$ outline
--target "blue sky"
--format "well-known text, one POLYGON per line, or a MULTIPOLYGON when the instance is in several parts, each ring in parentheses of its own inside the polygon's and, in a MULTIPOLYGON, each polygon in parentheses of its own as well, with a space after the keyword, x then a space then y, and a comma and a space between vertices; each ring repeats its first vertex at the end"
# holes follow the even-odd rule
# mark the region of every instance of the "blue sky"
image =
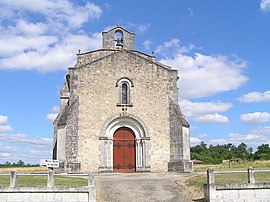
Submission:
POLYGON ((83 52, 101 48, 101 32, 119 24, 135 34, 136 49, 149 54, 154 51, 158 61, 169 65, 178 70, 180 78, 178 83, 180 95, 179 100, 182 110, 191 124, 191 144, 194 145, 202 141, 208 144, 219 144, 232 143, 237 145, 242 141, 255 149, 263 143, 270 143, 270 88, 269 84, 270 66, 270 0, 237 0, 205 1, 187 0, 157 1, 133 1, 113 0, 109 1, 27 0, 0 0, 0 78, 1 82, 0 95, 0 163, 7 161, 14 162, 21 160, 28 163, 39 163, 41 158, 50 158, 53 134, 53 120, 59 111, 59 91, 64 82, 67 67, 72 66, 76 63, 76 54, 79 49, 83 52))

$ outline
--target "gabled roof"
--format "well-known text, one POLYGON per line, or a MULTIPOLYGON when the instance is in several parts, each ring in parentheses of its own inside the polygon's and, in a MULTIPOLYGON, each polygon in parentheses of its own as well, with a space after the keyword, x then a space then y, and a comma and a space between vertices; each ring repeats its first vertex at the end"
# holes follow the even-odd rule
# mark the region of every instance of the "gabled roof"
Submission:
POLYGON ((129 33, 130 34, 136 35, 134 34, 136 33, 130 32, 121 26, 120 25, 116 25, 115 27, 110 29, 110 30, 102 32, 102 34, 105 33, 111 32, 112 30, 119 29, 119 28, 129 33))
MULTIPOLYGON (((118 54, 122 52, 127 52, 125 53, 131 54, 144 60, 148 62, 150 62, 156 64, 156 65, 161 67, 167 70, 172 71, 177 71, 176 69, 172 69, 172 67, 165 65, 156 61, 155 62, 155 57, 151 56, 136 50, 131 50, 123 49, 115 51, 116 50, 106 49, 99 49, 101 50, 96 50, 92 52, 100 51, 104 51, 109 50, 107 51, 112 51, 112 53, 99 58, 88 63, 83 65, 84 66, 91 64, 92 64, 99 61, 112 56, 118 54), (144 55, 150 58, 146 58, 141 55, 144 55)), ((74 69, 82 67, 81 65, 80 67, 70 68, 73 69, 74 69)), ((90 51, 89 53, 91 53, 90 51)))

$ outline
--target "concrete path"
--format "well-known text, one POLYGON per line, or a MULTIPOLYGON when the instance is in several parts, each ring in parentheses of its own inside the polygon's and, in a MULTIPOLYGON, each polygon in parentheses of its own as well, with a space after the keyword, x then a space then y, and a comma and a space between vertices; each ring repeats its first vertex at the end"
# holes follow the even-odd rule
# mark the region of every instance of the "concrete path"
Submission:
POLYGON ((109 173, 111 174, 98 173, 95 177, 95 182, 97 190, 97 201, 100 202, 158 202, 162 201, 171 202, 192 202, 191 196, 188 196, 188 192, 181 186, 181 182, 182 182, 190 175, 181 173, 109 173))

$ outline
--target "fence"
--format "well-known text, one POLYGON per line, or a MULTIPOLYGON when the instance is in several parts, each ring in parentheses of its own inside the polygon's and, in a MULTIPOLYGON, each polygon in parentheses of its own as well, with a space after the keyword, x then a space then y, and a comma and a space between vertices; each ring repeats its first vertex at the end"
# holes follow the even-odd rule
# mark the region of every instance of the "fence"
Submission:
POLYGON ((10 187, 0 187, 0 201, 10 202, 11 201, 26 201, 45 202, 49 201, 62 202, 73 202, 77 201, 88 202, 92 202, 96 201, 96 191, 94 183, 94 177, 93 173, 83 174, 56 174, 52 171, 50 171, 46 174, 17 174, 16 171, 12 171, 11 174, 0 174, 0 176, 10 176, 10 187), (47 186, 37 187, 20 187, 16 186, 17 184, 17 178, 21 176, 47 176, 47 186), (68 186, 54 186, 54 176, 71 177, 88 177, 88 185, 80 187, 68 186))
POLYGON ((247 201, 252 202, 258 202, 262 201, 265 202, 270 202, 270 183, 265 182, 261 183, 256 183, 255 173, 270 172, 270 170, 255 170, 251 167, 244 171, 238 171, 220 172, 216 172, 211 168, 207 170, 207 184, 204 185, 204 190, 205 200, 208 202, 212 202, 235 201, 243 202, 247 201), (241 183, 229 184, 215 184, 215 175, 232 174, 238 174, 240 173, 247 173, 247 183, 239 184, 241 183))

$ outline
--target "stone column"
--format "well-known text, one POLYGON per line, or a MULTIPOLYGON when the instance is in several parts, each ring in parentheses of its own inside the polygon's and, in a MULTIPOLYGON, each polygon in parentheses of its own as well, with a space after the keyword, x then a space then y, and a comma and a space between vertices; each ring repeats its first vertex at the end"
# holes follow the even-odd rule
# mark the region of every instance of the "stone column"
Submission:
POLYGON ((149 139, 147 138, 146 137, 144 141, 143 139, 144 145, 143 143, 144 147, 143 149, 144 153, 144 158, 145 162, 144 163, 144 167, 145 171, 151 171, 151 168, 149 164, 149 156, 148 152, 149 148, 149 139))
POLYGON ((142 166, 141 163, 141 152, 140 141, 138 138, 136 141, 136 166, 137 170, 142 166))
POLYGON ((213 184, 215 184, 215 178, 214 169, 213 168, 209 168, 207 171, 207 183, 208 185, 213 184))
POLYGON ((204 193, 204 197, 207 202, 215 202, 216 200, 216 193, 215 176, 214 170, 215 169, 211 168, 207 170, 207 183, 204 188, 205 188, 204 193))
POLYGON ((144 169, 145 170, 147 164, 146 163, 146 144, 145 140, 142 140, 142 166, 144 169))
POLYGON ((14 188, 16 185, 17 176, 16 175, 16 171, 14 170, 15 171, 11 171, 10 178, 10 187, 14 188))
POLYGON ((106 168, 107 166, 107 171, 112 172, 113 170, 113 139, 108 139, 107 144, 107 155, 106 153, 107 157, 107 161, 106 168))
POLYGON ((47 187, 50 188, 54 187, 54 171, 51 170, 49 171, 47 177, 48 175, 47 182, 47 187))

